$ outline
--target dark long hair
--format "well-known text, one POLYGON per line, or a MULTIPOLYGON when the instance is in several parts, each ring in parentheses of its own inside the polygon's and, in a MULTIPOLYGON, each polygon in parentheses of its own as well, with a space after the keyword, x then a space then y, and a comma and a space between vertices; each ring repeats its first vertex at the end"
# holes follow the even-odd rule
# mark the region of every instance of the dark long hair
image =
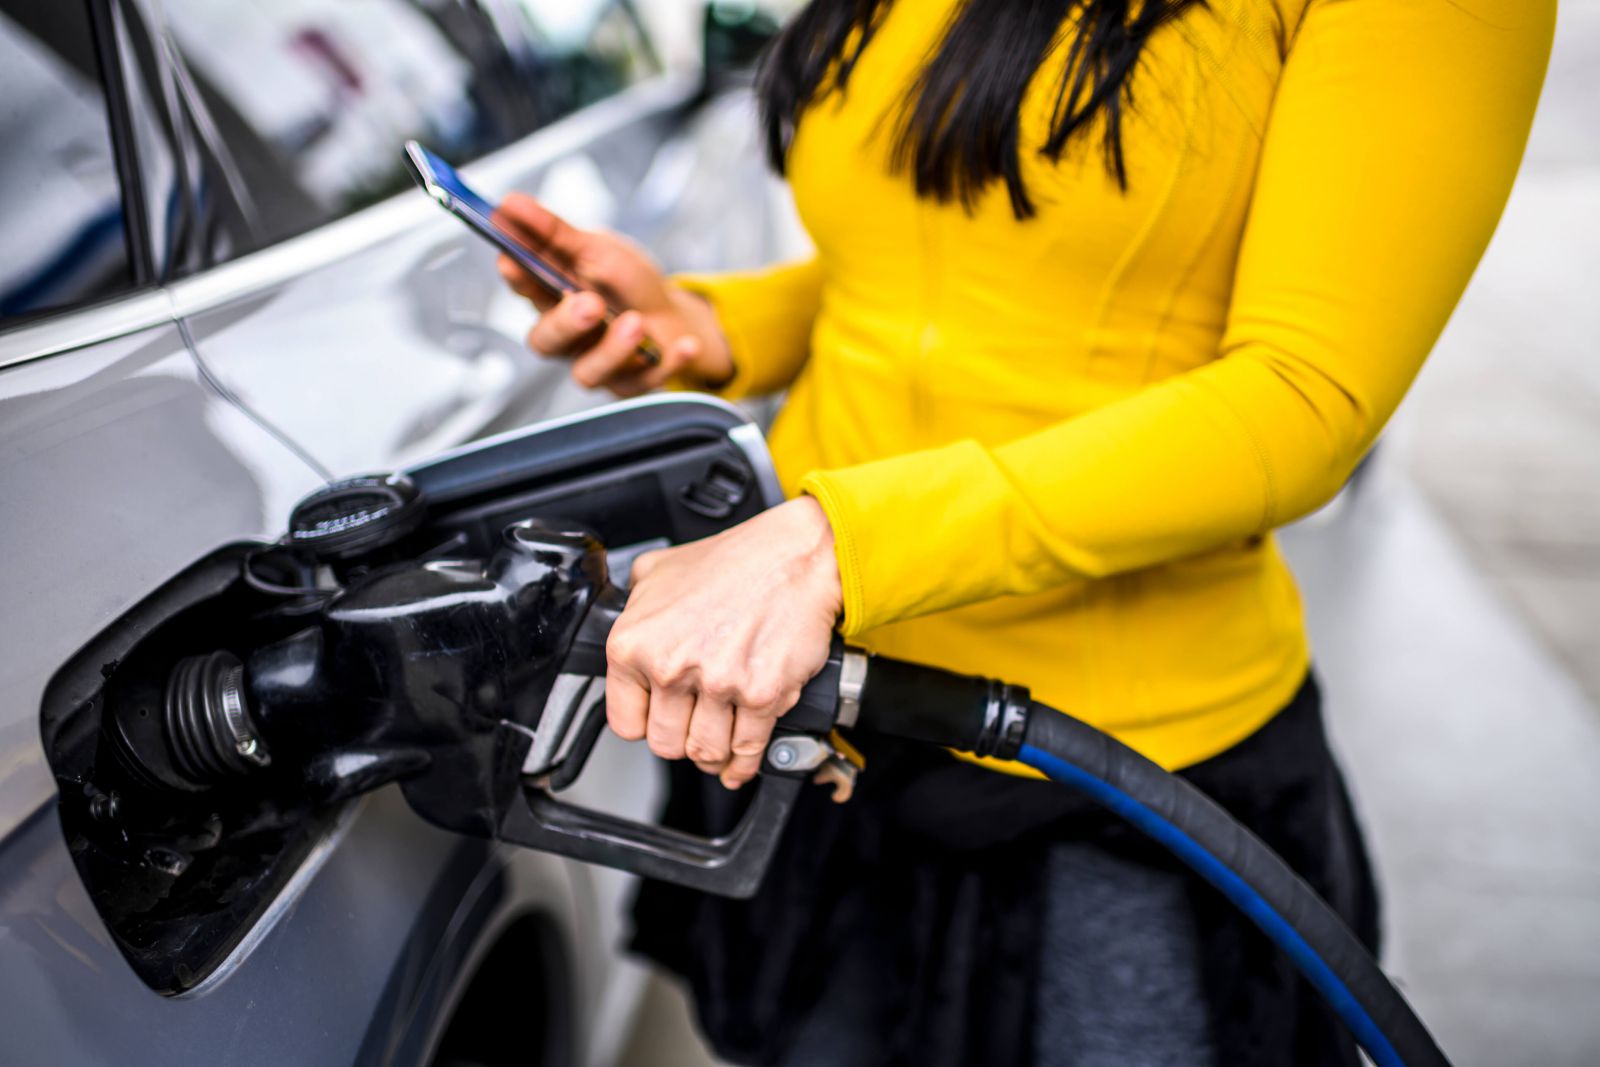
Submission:
MULTIPOLYGON (((1122 189, 1128 184, 1122 137, 1122 114, 1134 101, 1131 75, 1152 32, 1200 0, 964 0, 937 49, 910 88, 891 159, 895 168, 909 171, 917 194, 944 202, 959 200, 969 211, 990 182, 1004 180, 1017 219, 1031 218, 1035 210, 1022 178, 1019 138, 1020 111, 1026 89, 1041 64, 1060 46, 1068 50, 1046 141, 1039 150, 1053 161, 1103 112, 1105 119, 1102 146, 1108 170, 1122 189), (1075 31, 1065 25, 1075 15, 1075 31)), ((799 117, 811 103, 833 91, 843 92, 855 66, 893 0, 811 0, 773 42, 762 63, 757 84, 769 158, 781 174, 799 117)))

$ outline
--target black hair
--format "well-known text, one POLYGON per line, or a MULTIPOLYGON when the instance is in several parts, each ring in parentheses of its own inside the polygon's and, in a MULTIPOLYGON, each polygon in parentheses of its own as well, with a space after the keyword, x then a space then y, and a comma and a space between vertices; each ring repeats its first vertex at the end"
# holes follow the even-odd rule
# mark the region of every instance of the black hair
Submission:
MULTIPOLYGON (((1109 174, 1126 190, 1127 176, 1122 137, 1122 116, 1132 104, 1132 73, 1152 32, 1201 0, 963 0, 938 46, 909 89, 892 155, 893 166, 910 172, 917 195, 945 202, 959 200, 969 211, 990 182, 1004 180, 1016 218, 1027 219, 1036 212, 1022 178, 1019 138, 1020 107, 1034 74, 1057 48, 1068 49, 1042 154, 1058 162, 1068 143, 1104 114, 1103 151, 1109 174)), ((893 0, 811 0, 771 43, 756 80, 769 159, 781 174, 799 117, 810 104, 831 92, 842 91, 893 0)))

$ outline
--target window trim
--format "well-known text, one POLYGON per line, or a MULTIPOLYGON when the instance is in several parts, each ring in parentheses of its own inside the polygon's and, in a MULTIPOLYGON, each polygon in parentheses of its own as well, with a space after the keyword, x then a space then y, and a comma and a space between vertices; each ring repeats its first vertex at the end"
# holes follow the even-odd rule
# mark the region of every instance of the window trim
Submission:
POLYGON ((125 240, 134 292, 154 284, 154 272, 140 161, 133 129, 124 70, 117 44, 116 20, 119 16, 115 0, 81 0, 85 6, 107 111, 108 128, 122 205, 125 240))
POLYGON ((61 309, 0 329, 0 370, 135 333, 146 329, 175 323, 170 294, 158 287, 148 287, 95 303, 61 309))
MULTIPOLYGON (((407 189, 377 203, 286 240, 172 282, 146 285, 96 303, 59 309, 0 328, 0 370, 163 325, 268 290, 374 246, 420 224, 443 218, 432 203, 407 189)), ((692 72, 665 72, 644 80, 570 114, 461 168, 465 176, 487 189, 501 188, 527 172, 545 167, 639 121, 693 107, 702 98, 700 79, 692 72)), ((94 8, 121 0, 83 0, 94 8)), ((141 239, 148 255, 148 230, 141 224, 141 239)), ((120 180, 123 156, 114 141, 120 180)), ((125 86, 118 82, 117 91, 126 108, 125 86)), ((103 46, 96 29, 96 51, 103 46)), ((121 120, 132 123, 125 109, 121 120)), ((117 69, 126 74, 119 57, 117 69)))
MULTIPOLYGON (((366 250, 417 225, 444 218, 437 206, 414 190, 403 190, 384 200, 303 233, 168 284, 177 316, 188 316, 280 286, 290 280, 366 250)), ((665 74, 649 78, 562 118, 461 168, 464 176, 486 190, 500 188, 529 171, 539 169, 646 118, 690 107, 699 96, 700 81, 691 75, 665 74)))

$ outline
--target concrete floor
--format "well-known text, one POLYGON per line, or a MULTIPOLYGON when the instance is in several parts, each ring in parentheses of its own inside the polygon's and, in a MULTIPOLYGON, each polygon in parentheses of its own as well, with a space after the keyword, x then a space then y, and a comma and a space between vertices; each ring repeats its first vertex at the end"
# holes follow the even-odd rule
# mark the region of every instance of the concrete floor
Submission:
POLYGON ((1458 1067, 1520 1063, 1572 1067, 1600 1062, 1600 882, 1600 712, 1549 651, 1492 591, 1415 488, 1383 467, 1334 516, 1288 533, 1284 539, 1304 586, 1318 666, 1327 691, 1330 727, 1371 837, 1386 905, 1387 965, 1458 1067))
MULTIPOLYGON (((1587 1067, 1600 1063, 1600 640, 1600 364, 1594 357, 1600 324, 1600 0, 1563 0, 1555 56, 1523 173, 1490 253, 1359 491, 1283 538, 1302 581, 1333 733, 1372 839, 1386 898, 1389 945, 1385 961, 1458 1067, 1522 1064, 1587 1067)), ((678 990, 658 982, 646 998, 624 1067, 701 1067, 714 1063, 699 1046, 678 990)))

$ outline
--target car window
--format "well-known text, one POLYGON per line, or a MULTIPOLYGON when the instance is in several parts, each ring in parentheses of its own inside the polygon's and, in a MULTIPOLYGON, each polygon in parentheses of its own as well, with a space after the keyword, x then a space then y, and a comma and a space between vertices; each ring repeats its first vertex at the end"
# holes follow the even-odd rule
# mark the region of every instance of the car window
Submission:
POLYGON ((454 164, 469 162, 654 72, 656 63, 629 5, 619 0, 197 0, 164 0, 172 38, 184 60, 203 140, 212 147, 208 188, 230 196, 238 210, 217 212, 219 233, 210 258, 215 262, 292 236, 394 194, 409 184, 400 149, 404 139, 417 138, 454 164))
POLYGON ((530 43, 526 76, 548 120, 566 115, 659 71, 659 62, 629 4, 612 0, 513 0, 511 5, 524 20, 530 43))
POLYGON ((0 329, 29 317, 114 295, 132 286, 123 209, 104 92, 99 82, 86 5, 76 0, 40 4, 35 0, 2 0, 0 8, 0 212, 0 329))

